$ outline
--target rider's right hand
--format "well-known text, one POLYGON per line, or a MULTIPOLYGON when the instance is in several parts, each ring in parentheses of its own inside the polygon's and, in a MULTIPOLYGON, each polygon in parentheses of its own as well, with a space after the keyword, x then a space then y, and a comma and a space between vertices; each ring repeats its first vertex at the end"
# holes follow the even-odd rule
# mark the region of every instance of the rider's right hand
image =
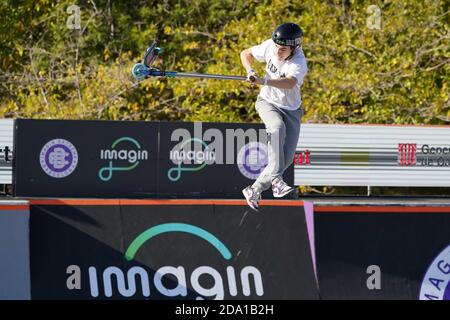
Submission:
POLYGON ((257 75, 255 71, 252 68, 247 74, 247 81, 251 83, 255 84, 256 78, 257 80, 257 75))

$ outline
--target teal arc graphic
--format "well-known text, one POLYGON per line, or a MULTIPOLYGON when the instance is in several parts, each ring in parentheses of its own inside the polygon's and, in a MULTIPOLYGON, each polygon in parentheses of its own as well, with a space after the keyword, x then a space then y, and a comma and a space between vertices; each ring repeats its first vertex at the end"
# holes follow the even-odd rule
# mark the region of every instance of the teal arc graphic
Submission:
POLYGON ((149 240, 154 237, 164 233, 175 232, 182 232, 191 234, 196 236, 205 240, 219 251, 223 258, 227 260, 231 259, 231 253, 229 250, 219 239, 209 232, 203 229, 193 225, 182 223, 165 223, 150 228, 146 230, 136 237, 129 246, 125 253, 125 259, 129 261, 133 260, 137 252, 143 244, 144 244, 149 240))
MULTIPOLYGON (((137 161, 133 164, 127 167, 115 167, 113 166, 113 162, 111 159, 108 163, 108 166, 101 168, 98 173, 99 177, 102 181, 108 181, 112 178, 113 172, 114 171, 129 171, 134 169, 139 165, 140 161, 137 161), (107 176, 104 176, 105 171, 107 174, 107 176)), ((118 144, 123 141, 128 141, 132 143, 139 149, 141 149, 141 147, 139 143, 134 139, 130 137, 123 137, 118 139, 112 144, 111 149, 115 149, 118 144)))
MULTIPOLYGON (((202 170, 203 168, 207 166, 207 163, 205 162, 198 166, 194 167, 182 167, 182 162, 178 163, 176 167, 172 168, 167 172, 168 178, 170 181, 175 182, 181 179, 181 174, 183 171, 188 172, 194 172, 202 170)), ((192 141, 197 142, 203 145, 205 151, 207 150, 209 146, 202 140, 197 138, 192 138, 188 140, 187 140, 181 145, 179 149, 182 150, 184 146, 192 141)))

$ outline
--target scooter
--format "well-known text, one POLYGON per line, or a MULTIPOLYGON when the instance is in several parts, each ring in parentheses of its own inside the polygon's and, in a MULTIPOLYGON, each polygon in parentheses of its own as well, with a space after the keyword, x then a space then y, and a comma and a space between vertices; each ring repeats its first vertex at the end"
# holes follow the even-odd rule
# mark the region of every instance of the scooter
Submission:
MULTIPOLYGON (((151 45, 147 49, 143 59, 140 63, 135 64, 132 69, 132 74, 134 78, 138 80, 142 80, 151 77, 164 77, 173 78, 177 77, 196 78, 218 79, 225 80, 238 80, 243 81, 247 80, 247 77, 243 76, 222 75, 218 74, 207 74, 187 72, 168 71, 160 70, 151 66, 154 62, 158 55, 162 52, 161 48, 157 46, 157 42, 153 41, 151 45)), ((252 76, 249 80, 254 81, 255 78, 252 76)))

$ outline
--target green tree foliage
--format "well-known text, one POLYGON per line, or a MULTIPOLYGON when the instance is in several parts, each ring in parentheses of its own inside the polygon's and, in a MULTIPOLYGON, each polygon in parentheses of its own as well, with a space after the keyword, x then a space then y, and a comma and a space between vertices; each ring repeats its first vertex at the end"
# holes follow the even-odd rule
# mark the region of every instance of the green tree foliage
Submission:
MULTIPOLYGON (((449 37, 449 0, 359 1, 274 0, 270 1, 192 0, 138 1, 112 0, 104 1, 44 0, 26 1, 0 0, 0 117, 17 117, 83 119, 222 121, 246 122, 259 120, 254 109, 254 102, 259 89, 243 82, 193 79, 149 79, 139 83, 130 76, 131 66, 140 60, 147 47, 155 37, 164 50, 155 66, 168 70, 244 75, 239 56, 240 51, 268 39, 273 29, 284 21, 298 22, 305 31, 303 50, 308 60, 309 73, 302 88, 305 112, 304 122, 325 123, 442 124, 450 123, 449 73, 450 69, 449 37), (71 29, 66 25, 71 14, 66 11, 72 5, 80 6, 81 20, 80 29, 71 29), (370 5, 376 5, 380 11, 380 26, 373 25, 376 13, 370 5)), ((259 64, 256 69, 262 74, 264 65, 259 64)))

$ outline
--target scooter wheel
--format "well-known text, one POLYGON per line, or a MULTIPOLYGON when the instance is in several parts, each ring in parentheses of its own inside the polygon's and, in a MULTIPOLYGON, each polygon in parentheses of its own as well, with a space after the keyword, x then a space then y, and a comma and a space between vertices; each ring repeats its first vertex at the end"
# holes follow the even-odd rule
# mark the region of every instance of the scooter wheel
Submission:
POLYGON ((134 65, 132 69, 132 74, 134 78, 138 80, 142 80, 146 78, 149 74, 149 71, 150 69, 142 63, 138 63, 134 65))

